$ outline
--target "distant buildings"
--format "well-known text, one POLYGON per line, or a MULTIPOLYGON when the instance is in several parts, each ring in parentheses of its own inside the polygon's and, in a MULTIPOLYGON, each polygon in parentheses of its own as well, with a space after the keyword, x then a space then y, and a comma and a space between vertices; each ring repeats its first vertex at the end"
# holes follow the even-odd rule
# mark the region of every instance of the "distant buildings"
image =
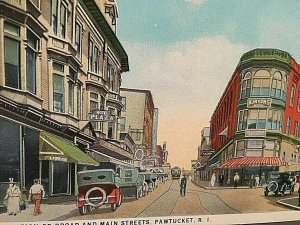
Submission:
POLYGON ((224 172, 228 183, 232 182, 233 173, 238 172, 241 177, 241 182, 244 183, 249 179, 251 175, 260 175, 275 170, 300 170, 300 154, 299 150, 300 142, 299 136, 300 110, 300 69, 299 65, 289 53, 276 49, 255 49, 244 54, 236 68, 211 118, 210 134, 211 144, 211 148, 215 150, 215 154, 210 159, 206 166, 205 170, 211 172, 224 172))
POLYGON ((155 145, 155 149, 153 149, 153 139, 157 140, 156 136, 157 134, 157 109, 155 109, 153 100, 151 92, 148 90, 141 90, 135 89, 121 88, 120 92, 123 106, 120 121, 120 133, 124 132, 129 134, 135 143, 136 149, 140 149, 144 152, 143 162, 142 162, 144 166, 155 166, 155 161, 156 143, 155 145), (155 134, 155 136, 152 135, 155 134))

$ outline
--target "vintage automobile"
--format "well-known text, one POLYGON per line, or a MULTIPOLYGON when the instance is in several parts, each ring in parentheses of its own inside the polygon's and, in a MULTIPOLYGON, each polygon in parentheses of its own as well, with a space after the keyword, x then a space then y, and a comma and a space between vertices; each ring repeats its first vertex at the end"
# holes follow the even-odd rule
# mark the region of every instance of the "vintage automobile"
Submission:
POLYGON ((121 206, 122 199, 121 194, 121 190, 119 186, 119 179, 115 174, 114 170, 110 169, 97 169, 93 170, 89 170, 83 171, 77 173, 78 187, 78 194, 76 200, 76 204, 78 208, 81 215, 85 215, 86 213, 91 211, 92 208, 98 208, 102 205, 106 204, 110 204, 112 211, 115 211, 117 207, 121 206))
POLYGON ((157 186, 157 174, 156 174, 152 172, 147 171, 145 172, 140 172, 139 174, 144 176, 145 178, 144 186, 146 190, 145 190, 147 195, 148 194, 150 190, 151 191, 155 191, 154 190, 157 186))
POLYGON ((138 171, 136 168, 130 167, 118 166, 116 170, 120 179, 120 186, 122 193, 123 197, 134 197, 138 199, 143 196, 143 186, 144 182, 143 177, 138 175, 138 171))
POLYGON ((282 196, 287 192, 288 192, 293 195, 295 183, 293 179, 292 181, 290 178, 290 173, 288 172, 282 172, 274 171, 269 173, 269 178, 265 185, 264 186, 264 195, 267 196, 268 196, 269 192, 274 192, 276 195, 281 194, 282 196))

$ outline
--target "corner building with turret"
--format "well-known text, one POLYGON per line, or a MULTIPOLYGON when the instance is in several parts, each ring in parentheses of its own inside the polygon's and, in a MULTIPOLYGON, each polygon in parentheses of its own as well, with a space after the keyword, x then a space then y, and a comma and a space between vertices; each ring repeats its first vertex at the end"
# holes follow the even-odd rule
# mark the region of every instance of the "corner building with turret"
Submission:
POLYGON ((299 136, 300 110, 300 87, 299 78, 300 74, 299 65, 289 53, 276 49, 255 49, 243 54, 229 82, 214 111, 210 122, 211 146, 215 153, 204 168, 210 172, 224 173, 227 184, 232 184, 234 173, 238 172, 241 178, 241 185, 247 184, 250 177, 263 174, 268 178, 269 171, 295 171, 300 170, 300 154, 299 150, 300 142, 299 136))

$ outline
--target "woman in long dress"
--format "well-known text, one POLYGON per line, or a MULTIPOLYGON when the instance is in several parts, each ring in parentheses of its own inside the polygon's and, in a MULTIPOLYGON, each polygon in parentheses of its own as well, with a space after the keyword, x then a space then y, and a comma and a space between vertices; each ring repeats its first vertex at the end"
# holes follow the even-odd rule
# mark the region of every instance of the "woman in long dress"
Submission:
POLYGON ((215 187, 214 186, 216 180, 216 176, 215 173, 213 173, 211 179, 210 183, 211 187, 215 187))
POLYGON ((6 196, 4 198, 7 202, 7 211, 8 215, 17 215, 17 213, 20 213, 20 205, 21 193, 20 189, 13 180, 14 179, 10 178, 9 185, 9 186, 6 192, 6 196))

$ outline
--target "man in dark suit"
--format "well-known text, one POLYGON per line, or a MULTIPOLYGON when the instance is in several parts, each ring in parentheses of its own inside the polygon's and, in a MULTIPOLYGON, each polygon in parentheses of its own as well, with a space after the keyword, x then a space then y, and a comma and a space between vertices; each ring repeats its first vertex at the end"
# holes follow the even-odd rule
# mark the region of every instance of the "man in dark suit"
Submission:
POLYGON ((219 182, 220 186, 223 186, 224 178, 224 176, 222 172, 219 176, 219 182))

